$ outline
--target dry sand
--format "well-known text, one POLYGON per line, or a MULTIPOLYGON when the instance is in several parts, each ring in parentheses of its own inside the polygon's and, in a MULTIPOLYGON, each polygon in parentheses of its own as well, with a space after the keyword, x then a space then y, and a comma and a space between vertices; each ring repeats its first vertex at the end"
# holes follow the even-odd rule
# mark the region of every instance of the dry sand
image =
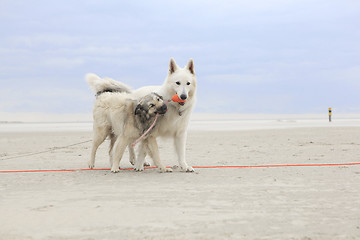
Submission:
MULTIPOLYGON (((127 169, 115 175, 107 171, 46 172, 36 173, 0 173, 0 239, 159 239, 330 239, 360 239, 360 166, 333 166, 327 167, 232 168, 220 169, 197 169, 195 173, 185 173, 175 169, 173 173, 160 174, 155 168, 139 173, 127 169)), ((195 166, 213 166, 314 163, 337 163, 360 162, 360 125, 358 121, 329 124, 325 122, 319 124, 315 122, 303 124, 299 120, 272 121, 273 129, 258 129, 249 127, 248 122, 236 123, 229 121, 223 131, 208 123, 207 131, 193 123, 188 135, 187 154, 188 164, 195 166)), ((90 142, 63 148, 54 149, 41 154, 15 158, 11 157, 69 145, 91 139, 91 133, 86 127, 80 131, 67 131, 65 127, 60 131, 45 130, 33 132, 20 124, 11 131, 3 123, 0 127, 0 170, 55 169, 70 169, 85 168, 90 152, 90 142)), ((177 165, 171 142, 161 141, 161 159, 168 166, 177 165)), ((107 141, 98 151, 96 168, 109 168, 107 153, 107 141)), ((131 167, 126 154, 120 165, 124 168, 131 167)), ((259 128, 265 124, 260 122, 259 128)))

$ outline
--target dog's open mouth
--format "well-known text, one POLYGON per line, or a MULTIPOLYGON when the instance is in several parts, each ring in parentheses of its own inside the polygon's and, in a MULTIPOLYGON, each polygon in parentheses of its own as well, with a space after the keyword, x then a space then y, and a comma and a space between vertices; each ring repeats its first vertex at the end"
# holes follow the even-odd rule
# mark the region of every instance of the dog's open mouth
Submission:
POLYGON ((163 115, 169 110, 165 109, 167 110, 159 110, 155 111, 155 114, 163 115))
POLYGON ((183 106, 185 105, 185 102, 179 102, 180 105, 183 106))
POLYGON ((167 106, 164 104, 163 106, 157 109, 155 113, 157 114, 164 115, 168 110, 167 106))

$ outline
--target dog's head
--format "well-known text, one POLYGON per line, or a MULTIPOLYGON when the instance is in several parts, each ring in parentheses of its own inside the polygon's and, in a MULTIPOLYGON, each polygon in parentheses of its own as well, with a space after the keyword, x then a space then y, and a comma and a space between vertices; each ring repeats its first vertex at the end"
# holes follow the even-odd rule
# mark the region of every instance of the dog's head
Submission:
MULTIPOLYGON (((181 100, 190 100, 194 96, 196 89, 196 79, 194 67, 194 63, 193 59, 190 59, 184 69, 178 66, 173 58, 170 59, 168 76, 166 81, 166 83, 173 93, 173 95, 177 94, 181 100)), ((186 104, 186 102, 179 102, 180 106, 186 104)))
POLYGON ((167 107, 163 100, 163 99, 164 98, 156 93, 151 93, 141 98, 137 105, 135 109, 135 115, 139 115, 143 118, 148 119, 156 115, 157 114, 164 115, 167 111, 167 107))

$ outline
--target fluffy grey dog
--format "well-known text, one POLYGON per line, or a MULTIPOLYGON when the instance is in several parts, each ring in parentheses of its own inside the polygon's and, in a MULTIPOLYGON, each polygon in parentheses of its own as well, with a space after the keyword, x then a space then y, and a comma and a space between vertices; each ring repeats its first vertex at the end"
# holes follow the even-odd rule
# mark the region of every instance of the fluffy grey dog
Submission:
MULTIPOLYGON (((137 139, 151 126, 158 114, 163 116, 167 111, 167 107, 161 96, 155 93, 151 93, 144 96, 139 99, 134 99, 129 88, 125 85, 120 85, 116 82, 116 88, 107 88, 114 80, 107 78, 102 79, 94 74, 87 74, 86 79, 90 86, 96 94, 96 100, 94 104, 93 113, 94 122, 93 125, 93 144, 91 154, 91 158, 89 162, 89 168, 94 168, 96 151, 108 136, 111 139, 109 151, 111 167, 111 172, 119 172, 119 167, 120 161, 127 146, 129 146, 137 139)), ((152 158, 154 162, 161 172, 173 171, 167 168, 160 162, 158 147, 156 140, 152 135, 158 131, 157 125, 147 134, 143 141, 147 147, 146 151, 152 158)))

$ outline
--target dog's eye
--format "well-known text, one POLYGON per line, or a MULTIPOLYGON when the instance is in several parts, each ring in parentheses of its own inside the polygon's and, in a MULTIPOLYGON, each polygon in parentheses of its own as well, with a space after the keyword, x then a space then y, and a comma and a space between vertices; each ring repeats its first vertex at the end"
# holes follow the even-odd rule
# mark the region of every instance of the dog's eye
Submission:
POLYGON ((175 83, 178 85, 182 84, 178 81, 175 83))
POLYGON ((187 85, 190 85, 190 82, 187 82, 187 85))
POLYGON ((157 98, 157 101, 160 101, 160 98, 157 98))
POLYGON ((154 104, 150 104, 149 107, 151 108, 155 106, 154 104))

